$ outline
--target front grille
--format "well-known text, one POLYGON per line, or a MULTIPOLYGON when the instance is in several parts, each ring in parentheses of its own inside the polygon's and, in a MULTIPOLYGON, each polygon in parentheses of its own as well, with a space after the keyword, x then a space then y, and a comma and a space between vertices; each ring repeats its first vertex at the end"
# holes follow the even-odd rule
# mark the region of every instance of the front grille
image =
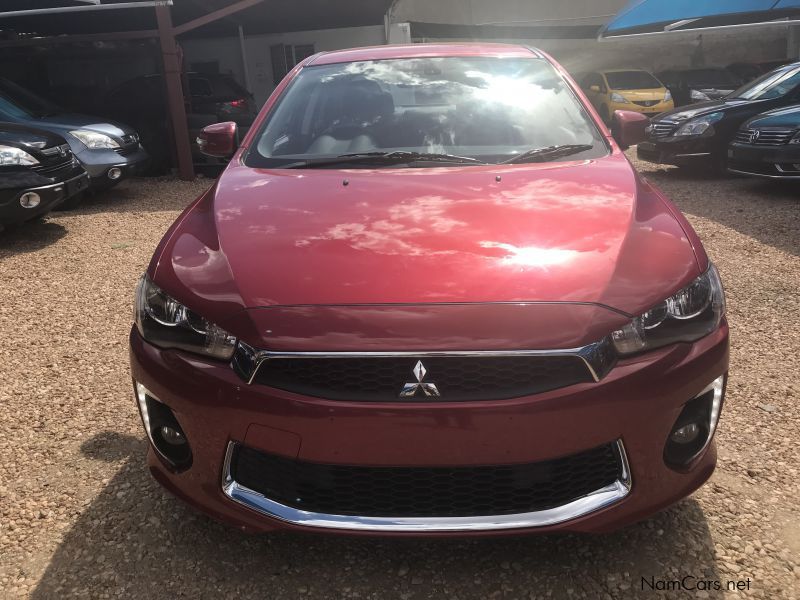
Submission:
POLYGON ((736 143, 754 145, 777 146, 787 144, 798 131, 795 129, 742 129, 737 132, 735 139, 736 143))
POLYGON ((651 107, 656 105, 661 101, 659 100, 648 100, 646 101, 633 101, 633 103, 639 106, 646 107, 651 107))
POLYGON ((671 135, 678 128, 678 123, 667 121, 653 121, 650 126, 650 138, 662 138, 671 135))
POLYGON ((33 170, 44 177, 52 178, 56 178, 66 174, 74 168, 74 164, 72 154, 69 153, 68 157, 57 162, 41 164, 32 167, 33 170))
POLYGON ((355 515, 367 517, 457 517, 520 514, 560 507, 623 479, 622 462, 616 443, 554 460, 527 464, 467 467, 383 467, 332 465, 305 462, 268 454, 243 446, 236 446, 231 462, 231 476, 239 484, 283 505, 306 511, 334 515, 355 515))
MULTIPOLYGON (((434 384, 441 398, 427 398, 421 386, 416 396, 403 398, 403 401, 426 400, 457 401, 496 400, 520 397, 581 383, 594 381, 584 361, 576 356, 470 356, 430 357, 421 359, 425 370, 422 383, 434 384)), ((420 381, 414 371, 419 359, 415 357, 401 357, 291 358, 270 358, 261 363, 253 382, 308 396, 338 400, 377 402, 397 401, 405 384, 416 384, 420 381)))

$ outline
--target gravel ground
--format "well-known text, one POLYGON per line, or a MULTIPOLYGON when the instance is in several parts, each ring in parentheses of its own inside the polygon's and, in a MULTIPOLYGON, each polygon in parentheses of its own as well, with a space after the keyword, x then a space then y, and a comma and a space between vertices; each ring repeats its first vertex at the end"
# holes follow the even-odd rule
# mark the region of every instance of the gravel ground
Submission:
POLYGON ((700 234, 726 280, 733 337, 731 379, 719 434, 720 467, 710 483, 684 502, 640 524, 606 537, 568 535, 469 541, 372 540, 300 535, 247 536, 196 514, 153 482, 144 466, 145 441, 130 389, 126 345, 133 287, 165 228, 209 182, 134 181, 91 201, 77 212, 56 214, 21 231, 0 236, 0 520, 0 596, 38 598, 174 597, 351 598, 622 598, 695 597, 800 598, 800 476, 798 460, 800 345, 800 195, 797 187, 750 180, 715 179, 637 165, 681 205, 700 234), (674 580, 686 574, 702 580, 750 581, 749 591, 651 591, 641 579, 674 580))

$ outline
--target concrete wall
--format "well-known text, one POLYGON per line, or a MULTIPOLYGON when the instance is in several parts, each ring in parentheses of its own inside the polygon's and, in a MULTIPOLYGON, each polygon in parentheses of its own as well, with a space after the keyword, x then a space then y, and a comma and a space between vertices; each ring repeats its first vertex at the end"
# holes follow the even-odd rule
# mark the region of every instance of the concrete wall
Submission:
MULTIPOLYGON (((270 50, 270 46, 277 44, 288 44, 295 45, 314 44, 316 52, 362 46, 381 45, 385 43, 385 28, 381 25, 362 27, 316 30, 254 36, 245 36, 245 49, 251 89, 260 105, 265 102, 274 88, 270 50)), ((245 84, 244 72, 238 37, 226 38, 186 40, 182 44, 187 65, 198 62, 218 61, 221 72, 232 74, 240 83, 245 84)))

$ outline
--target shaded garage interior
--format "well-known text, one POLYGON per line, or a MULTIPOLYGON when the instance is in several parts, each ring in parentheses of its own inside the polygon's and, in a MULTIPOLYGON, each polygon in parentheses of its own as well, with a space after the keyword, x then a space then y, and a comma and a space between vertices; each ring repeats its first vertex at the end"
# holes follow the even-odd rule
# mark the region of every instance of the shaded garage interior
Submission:
MULTIPOLYGON (((238 38, 241 65, 246 65, 245 40, 248 36, 325 28, 376 26, 383 30, 384 16, 392 0, 342 0, 335 3, 318 0, 299 2, 265 2, 261 0, 184 0, 174 3, 168 0, 42 0, 33 8, 26 0, 0 0, 0 77, 33 92, 65 110, 125 121, 141 132, 144 144, 159 162, 176 164, 182 179, 194 177, 190 143, 194 131, 223 117, 208 106, 224 104, 223 111, 247 108, 240 124, 246 128, 259 108, 249 96, 250 87, 247 74, 239 80, 221 76, 219 59, 188 61, 181 46, 188 41, 209 38, 238 38), (136 118, 121 110, 122 101, 150 109, 137 111, 136 118), (208 77, 188 76, 194 70, 208 77), (201 95, 208 96, 208 102, 197 102, 201 95)), ((314 47, 281 46, 270 49, 271 72, 283 74, 313 51, 314 47)), ((32 97, 29 102, 40 103, 43 111, 50 110, 49 103, 32 97)))

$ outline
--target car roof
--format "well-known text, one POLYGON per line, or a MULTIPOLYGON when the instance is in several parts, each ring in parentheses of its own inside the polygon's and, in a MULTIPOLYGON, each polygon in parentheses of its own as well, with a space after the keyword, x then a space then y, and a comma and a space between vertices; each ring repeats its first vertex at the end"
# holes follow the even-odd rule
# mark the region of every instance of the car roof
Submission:
POLYGON ((418 58, 441 57, 474 56, 529 58, 544 58, 543 54, 535 49, 520 45, 492 43, 458 43, 440 44, 429 44, 386 45, 324 52, 313 57, 307 65, 318 65, 377 60, 418 58))

